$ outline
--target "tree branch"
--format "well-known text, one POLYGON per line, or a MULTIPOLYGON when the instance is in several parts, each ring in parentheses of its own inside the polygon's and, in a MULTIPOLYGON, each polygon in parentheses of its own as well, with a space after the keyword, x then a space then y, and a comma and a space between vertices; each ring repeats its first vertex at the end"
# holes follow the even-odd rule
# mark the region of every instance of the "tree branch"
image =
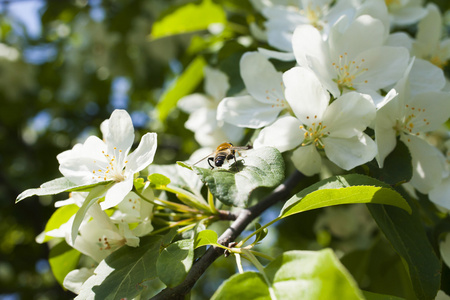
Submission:
MULTIPOLYGON (((226 231, 218 238, 218 242, 223 245, 227 246, 230 242, 234 241, 249 224, 264 211, 279 201, 285 201, 290 197, 293 189, 303 177, 302 173, 296 171, 292 174, 268 196, 258 203, 250 208, 241 210, 236 219, 226 231)), ((166 288, 152 298, 152 300, 171 299, 184 299, 185 295, 188 294, 197 281, 212 263, 219 257, 224 254, 224 249, 216 247, 210 247, 206 252, 192 267, 183 282, 179 285, 173 288, 166 288)))

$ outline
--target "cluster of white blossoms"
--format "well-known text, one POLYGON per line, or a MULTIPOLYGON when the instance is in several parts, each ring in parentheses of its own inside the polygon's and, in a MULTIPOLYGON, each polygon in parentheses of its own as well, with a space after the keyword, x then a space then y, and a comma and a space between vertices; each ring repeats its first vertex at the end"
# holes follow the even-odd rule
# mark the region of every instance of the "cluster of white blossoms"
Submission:
MULTIPOLYGON (((104 259, 110 254, 124 245, 135 247, 139 246, 140 237, 144 236, 153 231, 152 221, 153 211, 153 190, 146 184, 139 195, 132 191, 136 173, 141 171, 152 163, 156 150, 156 133, 147 133, 143 135, 138 146, 133 152, 129 153, 134 142, 134 129, 130 115, 125 110, 115 110, 109 119, 104 121, 101 125, 103 140, 95 136, 88 137, 84 143, 76 144, 73 148, 62 153, 57 156, 60 172, 72 183, 79 186, 85 186, 94 185, 90 192, 72 192, 69 199, 56 202, 55 206, 60 209, 56 214, 59 223, 50 225, 55 229, 47 229, 35 239, 41 243, 46 242, 54 238, 65 238, 67 244, 98 263, 104 259)), ((71 271, 64 280, 64 286, 75 293, 79 293, 82 283, 93 274, 94 269, 81 268, 71 271)))
MULTIPOLYGON (((185 127, 194 132, 197 142, 203 147, 213 148, 224 142, 240 143, 248 130, 255 130, 251 142, 254 148, 270 146, 284 152, 298 171, 308 176, 320 174, 325 165, 333 165, 347 171, 375 160, 380 168, 384 167, 386 159, 401 141, 411 154, 413 173, 409 184, 422 194, 429 194, 429 199, 442 209, 450 212, 450 131, 445 125, 450 116, 450 85, 442 70, 450 57, 450 39, 443 36, 441 11, 433 4, 424 7, 420 0, 399 1, 363 0, 298 0, 298 6, 290 5, 288 0, 254 0, 253 3, 266 19, 264 35, 269 45, 282 52, 266 49, 245 53, 240 59, 240 74, 246 89, 237 95, 228 95, 230 86, 226 75, 217 69, 205 67, 204 94, 193 94, 179 100, 178 107, 190 115, 185 127), (391 33, 396 26, 417 25, 417 35, 413 37, 399 31, 391 33), (291 62, 290 68, 279 72, 270 59, 284 60, 283 65, 291 62)), ((123 245, 138 247, 141 238, 153 231, 152 220, 154 208, 168 203, 155 197, 148 181, 136 189, 136 174, 148 167, 153 161, 157 145, 155 132, 143 135, 137 148, 130 153, 135 137, 131 118, 125 110, 116 110, 101 126, 103 140, 94 136, 57 156, 61 173, 73 186, 82 187, 67 200, 56 202, 62 222, 52 225, 37 240, 44 243, 52 238, 64 238, 69 245, 98 263, 123 245)), ((72 270, 65 278, 65 287, 79 294, 82 285, 93 273, 93 269, 72 270)), ((450 264, 450 234, 441 250, 445 261, 450 264)), ((193 212, 187 206, 173 203, 166 208, 180 207, 183 212, 193 212)), ((196 194, 185 192, 184 198, 195 198, 196 194)), ((204 200, 196 206, 209 208, 204 200)), ((170 192, 177 194, 181 191, 171 187, 170 192)), ((202 186, 197 180, 194 185, 202 186)))
MULTIPOLYGON (((266 49, 245 53, 240 60, 240 73, 246 89, 240 95, 224 97, 224 88, 220 89, 223 100, 205 109, 201 117, 199 108, 195 110, 196 129, 193 125, 194 111, 185 127, 198 133, 200 128, 212 128, 218 124, 225 135, 236 138, 235 129, 227 131, 228 125, 256 130, 252 143, 254 147, 273 146, 283 152, 289 151, 292 164, 301 172, 309 176, 320 173, 326 160, 346 171, 376 159, 380 168, 384 167, 384 161, 401 140, 408 148, 412 158, 413 174, 410 184, 421 193, 435 195, 430 199, 441 206, 450 208, 449 200, 450 190, 444 183, 450 172, 442 152, 444 143, 450 134, 443 124, 450 118, 450 86, 442 70, 450 57, 450 40, 443 35, 443 23, 440 11, 434 4, 423 5, 421 1, 340 0, 336 1, 325 0, 319 1, 303 0, 292 6, 292 1, 254 0, 253 4, 266 18, 264 34, 260 30, 258 39, 265 34, 268 44, 282 52, 266 49), (292 61, 292 68, 279 73, 269 59, 292 61), (418 29, 415 38, 396 29, 407 25, 418 29), (430 139, 430 133, 440 132, 439 138, 430 139)), ((185 97, 180 106, 185 108, 196 102, 185 97)), ((213 76, 209 70, 205 74, 207 86, 213 76)))

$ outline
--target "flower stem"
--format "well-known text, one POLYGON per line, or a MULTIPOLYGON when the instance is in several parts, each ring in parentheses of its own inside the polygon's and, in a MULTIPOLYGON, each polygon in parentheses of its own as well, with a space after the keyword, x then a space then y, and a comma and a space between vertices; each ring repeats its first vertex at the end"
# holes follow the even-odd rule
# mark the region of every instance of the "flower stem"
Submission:
POLYGON ((179 188, 175 186, 159 186, 154 189, 157 189, 162 190, 170 192, 174 194, 184 203, 189 206, 191 206, 203 211, 207 212, 211 212, 210 208, 207 204, 205 200, 202 198, 200 198, 193 194, 183 189, 179 188))
POLYGON ((248 236, 239 242, 236 246, 237 248, 242 247, 242 245, 252 237, 269 226, 281 219, 282 218, 278 217, 265 225, 261 227, 257 230, 256 230, 248 236))
POLYGON ((263 277, 265 281, 268 286, 271 299, 275 299, 276 300, 277 298, 273 290, 272 285, 268 278, 262 265, 258 260, 253 254, 250 250, 242 249, 245 256, 252 264, 256 267, 263 277))

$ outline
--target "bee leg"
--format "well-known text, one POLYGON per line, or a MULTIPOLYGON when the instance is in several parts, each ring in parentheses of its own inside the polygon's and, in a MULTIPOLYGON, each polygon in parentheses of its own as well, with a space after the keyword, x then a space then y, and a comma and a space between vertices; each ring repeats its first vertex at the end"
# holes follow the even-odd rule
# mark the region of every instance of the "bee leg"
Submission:
POLYGON ((235 166, 237 173, 239 171, 237 166, 237 162, 236 157, 234 154, 233 158, 235 162, 235 166))
POLYGON ((214 162, 214 158, 213 157, 209 157, 208 160, 207 159, 209 166, 210 164, 211 170, 215 168, 214 167, 211 163, 211 161, 214 162))

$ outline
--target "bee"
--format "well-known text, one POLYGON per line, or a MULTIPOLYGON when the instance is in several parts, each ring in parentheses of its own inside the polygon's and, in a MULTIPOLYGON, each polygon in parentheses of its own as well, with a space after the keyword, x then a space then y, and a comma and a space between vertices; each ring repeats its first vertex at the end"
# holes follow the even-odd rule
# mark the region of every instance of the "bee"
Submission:
POLYGON ((214 167, 221 167, 226 159, 228 161, 233 158, 236 164, 236 152, 238 152, 238 150, 247 150, 252 148, 252 146, 235 147, 231 143, 227 142, 219 145, 214 152, 203 158, 194 164, 194 165, 199 163, 205 159, 208 159, 208 164, 210 165, 211 169, 214 169, 214 167))

